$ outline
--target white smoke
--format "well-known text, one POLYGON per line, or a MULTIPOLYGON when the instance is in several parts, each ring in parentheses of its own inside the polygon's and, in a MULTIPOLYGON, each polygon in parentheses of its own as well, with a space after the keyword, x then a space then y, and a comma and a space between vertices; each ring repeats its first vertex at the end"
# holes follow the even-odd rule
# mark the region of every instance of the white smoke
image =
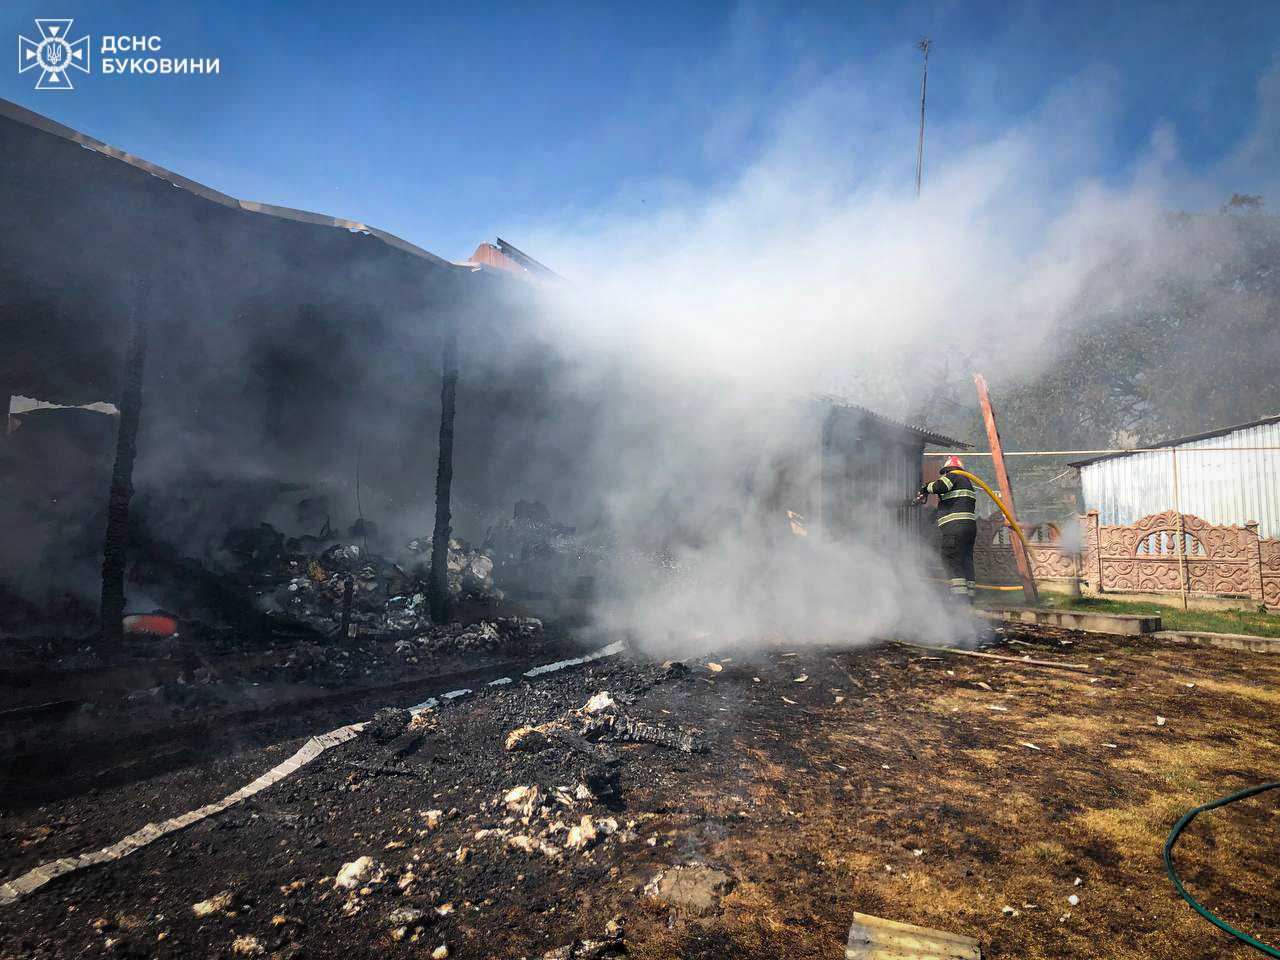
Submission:
MULTIPOLYGON (((787 411, 816 393, 834 390, 892 417, 912 412, 928 392, 928 370, 942 358, 974 356, 990 380, 1052 361, 1056 337, 1101 265, 1125 260, 1152 277, 1174 254, 1158 226, 1162 212, 1189 195, 1208 195, 1212 189, 1183 170, 1170 129, 1155 129, 1148 148, 1119 174, 1104 167, 1101 145, 1115 113, 1106 107, 1115 80, 1099 70, 1065 81, 1031 114, 997 129, 975 130, 958 121, 933 125, 928 132, 923 194, 913 196, 915 121, 910 57, 893 55, 818 78, 787 98, 769 98, 768 116, 755 118, 769 133, 736 174, 707 189, 629 183, 611 206, 567 212, 554 227, 530 223, 517 234, 570 281, 548 292, 545 336, 575 362, 584 394, 599 398, 598 431, 582 455, 607 493, 607 517, 623 538, 648 548, 656 530, 677 526, 685 534, 671 551, 678 575, 621 575, 598 610, 604 624, 632 630, 657 650, 690 650, 726 643, 851 641, 894 633, 927 639, 953 639, 967 632, 931 595, 921 556, 864 543, 778 536, 779 517, 739 499, 745 449, 757 466, 783 462, 805 444, 787 411), (888 85, 882 71, 900 72, 888 85)), ((853 493, 873 510, 874 490, 853 493)))

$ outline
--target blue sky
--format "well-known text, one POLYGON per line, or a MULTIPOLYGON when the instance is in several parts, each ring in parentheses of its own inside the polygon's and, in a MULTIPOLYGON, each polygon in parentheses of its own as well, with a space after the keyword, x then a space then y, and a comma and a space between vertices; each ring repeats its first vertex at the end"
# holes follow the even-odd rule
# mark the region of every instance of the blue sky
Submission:
MULTIPOLYGON (((951 134, 938 145, 999 134, 1075 83, 1091 83, 1106 113, 1090 162, 1102 178, 1129 168, 1162 124, 1175 131, 1182 160, 1191 171, 1217 171, 1258 122, 1260 80, 1280 56, 1280 3, 999 3, 959 2, 880 3, 542 2, 463 4, 428 1, 369 4, 246 2, 167 3, 113 0, 17 0, 2 6, 8 36, 37 36, 33 17, 75 17, 71 36, 92 35, 94 72, 69 92, 34 91, 34 74, 0 73, 0 95, 230 194, 357 219, 389 230, 446 257, 461 258, 496 233, 519 244, 518 224, 552 225, 675 190, 696 195, 734 177, 764 149, 779 112, 811 86, 850 67, 872 84, 879 112, 913 122, 919 83, 917 37, 931 35, 929 119, 951 134), (222 71, 216 76, 103 76, 99 66, 102 35, 161 36, 163 57, 218 57, 222 71)), ((1274 178, 1275 160, 1254 149, 1220 186, 1247 192, 1274 178)), ((914 141, 901 143, 903 182, 913 177, 914 141)), ((871 124, 861 134, 872 141, 881 129, 871 124)))

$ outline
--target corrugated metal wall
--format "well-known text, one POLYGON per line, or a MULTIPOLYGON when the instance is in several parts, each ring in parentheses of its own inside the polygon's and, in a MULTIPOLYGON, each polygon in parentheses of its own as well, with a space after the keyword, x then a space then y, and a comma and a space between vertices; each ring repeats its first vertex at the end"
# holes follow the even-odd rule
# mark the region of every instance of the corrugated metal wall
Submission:
MULTIPOLYGON (((1211 523, 1240 525, 1253 520, 1259 521, 1259 534, 1264 537, 1280 537, 1280 450, 1202 453, 1191 451, 1241 447, 1280 446, 1280 422, 1245 428, 1217 437, 1178 445, 1179 494, 1182 512, 1196 515, 1211 523)), ((1174 496, 1173 453, 1165 450, 1113 458, 1084 466, 1080 471, 1086 509, 1099 509, 1101 524, 1129 524, 1145 516, 1173 509, 1179 498, 1174 496)))

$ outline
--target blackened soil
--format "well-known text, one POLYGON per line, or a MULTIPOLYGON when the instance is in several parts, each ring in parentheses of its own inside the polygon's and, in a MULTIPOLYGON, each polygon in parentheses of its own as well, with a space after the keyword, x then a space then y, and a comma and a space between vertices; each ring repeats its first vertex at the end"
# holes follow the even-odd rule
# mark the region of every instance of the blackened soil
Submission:
MULTIPOLYGON (((984 958, 1236 956, 1234 946, 1176 897, 1163 874, 1160 847, 1171 824, 1186 808, 1274 776, 1280 723, 1280 666, 1261 656, 1156 641, 1060 633, 1020 637, 994 652, 1084 664, 1086 671, 1053 670, 900 646, 748 655, 733 651, 691 662, 688 674, 624 658, 481 691, 433 711, 416 750, 397 760, 365 736, 340 747, 254 799, 113 864, 65 877, 0 912, 0 957, 427 956, 444 944, 452 957, 537 957, 582 938, 603 938, 608 921, 619 917, 628 954, 640 957, 838 957, 854 910, 967 934, 983 941, 984 958), (593 746, 554 739, 535 752, 507 751, 504 741, 514 727, 562 718, 605 689, 634 720, 700 735, 708 752, 684 753, 648 742, 593 746), (708 910, 698 914, 645 892, 649 880, 678 866, 727 874, 708 910), (339 869, 365 855, 381 864, 351 890, 334 888, 339 869), (516 786, 538 786, 542 801, 525 815, 502 801, 516 786), (598 837, 584 849, 571 849, 567 828, 590 815, 598 837), (595 799, 556 800, 555 787, 594 783, 595 799), (206 916, 192 906, 227 890, 231 896, 206 916), (551 853, 513 848, 513 836, 556 848, 551 853)), ((193 807, 257 776, 296 748, 294 742, 241 753, 114 791, 4 816, 7 877, 27 864, 117 838, 163 814, 193 807)), ((1280 835, 1276 796, 1266 795, 1198 819, 1178 849, 1178 864, 1190 889, 1230 921, 1273 943, 1280 935, 1280 894, 1273 877, 1280 835)))

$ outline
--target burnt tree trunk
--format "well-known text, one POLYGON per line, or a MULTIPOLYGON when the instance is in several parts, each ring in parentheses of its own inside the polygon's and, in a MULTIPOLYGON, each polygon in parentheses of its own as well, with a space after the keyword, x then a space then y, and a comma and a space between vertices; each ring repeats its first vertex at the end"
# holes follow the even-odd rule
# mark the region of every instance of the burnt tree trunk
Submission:
POLYGON ((131 331, 124 368, 124 380, 119 403, 119 420, 116 453, 112 474, 103 554, 100 626, 104 640, 122 640, 130 501, 133 493, 132 476, 136 453, 136 442, 142 404, 142 387, 147 341, 146 303, 145 290, 140 289, 135 300, 131 331))
POLYGON ((444 340, 438 461, 436 484, 436 507, 432 543, 432 551, 428 590, 429 610, 434 623, 447 623, 450 616, 450 601, 448 579, 448 551, 451 534, 451 512, 450 503, 453 468, 453 448, 457 382, 458 378, 457 335, 452 319, 448 317, 444 340))

